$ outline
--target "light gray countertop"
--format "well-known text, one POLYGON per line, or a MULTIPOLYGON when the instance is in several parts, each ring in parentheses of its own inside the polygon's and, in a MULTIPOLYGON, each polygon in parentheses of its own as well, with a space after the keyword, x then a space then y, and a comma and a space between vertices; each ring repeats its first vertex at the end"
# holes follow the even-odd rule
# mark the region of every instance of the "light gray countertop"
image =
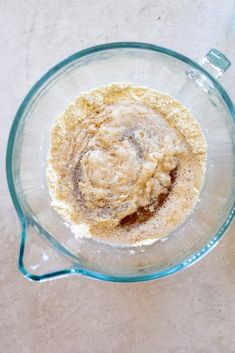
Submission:
MULTIPOLYGON (((20 275, 17 269, 17 261, 20 229, 18 220, 7 191, 4 168, 5 152, 9 129, 18 106, 33 83, 54 64, 76 51, 100 43, 116 41, 140 41, 153 43, 174 49, 198 61, 212 47, 222 50, 234 63, 235 59, 235 35, 232 31, 232 16, 233 0, 184 0, 180 1, 172 0, 110 0, 40 0, 0 0, 0 120, 1 168, 0 201, 1 205, 0 242, 0 352, 9 353, 120 353, 235 353, 235 224, 231 227, 226 236, 210 254, 196 265, 175 276, 159 281, 135 284, 113 284, 96 281, 78 276, 42 283, 29 282, 20 275)), ((220 81, 235 101, 235 70, 233 66, 220 81)))

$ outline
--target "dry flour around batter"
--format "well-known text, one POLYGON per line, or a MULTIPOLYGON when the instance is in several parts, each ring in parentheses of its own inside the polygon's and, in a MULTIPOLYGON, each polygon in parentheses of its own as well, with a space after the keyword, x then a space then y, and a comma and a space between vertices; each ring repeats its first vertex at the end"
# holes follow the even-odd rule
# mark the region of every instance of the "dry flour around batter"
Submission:
POLYGON ((180 102, 169 96, 149 88, 132 86, 131 84, 113 84, 79 95, 76 99, 57 120, 52 129, 47 172, 49 191, 52 198, 52 205, 70 226, 74 232, 79 233, 80 225, 85 225, 89 235, 109 242, 125 244, 138 244, 167 235, 185 220, 195 206, 202 186, 206 159, 206 144, 200 125, 180 102))

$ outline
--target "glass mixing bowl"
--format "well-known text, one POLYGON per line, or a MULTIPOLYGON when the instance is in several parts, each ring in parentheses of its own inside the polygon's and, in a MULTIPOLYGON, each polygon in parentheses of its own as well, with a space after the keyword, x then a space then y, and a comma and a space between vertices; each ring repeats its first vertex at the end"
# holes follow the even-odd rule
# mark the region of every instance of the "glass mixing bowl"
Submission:
POLYGON ((230 66, 230 62, 219 51, 212 49, 202 61, 201 66, 184 56, 173 51, 150 44, 125 42, 101 45, 81 51, 69 57, 48 71, 32 88, 20 106, 12 126, 9 138, 6 163, 8 183, 12 199, 20 220, 22 229, 19 257, 19 269, 27 278, 39 281, 55 277, 79 273, 95 278, 110 281, 129 282, 151 280, 175 273, 193 264, 210 251, 218 242, 231 222, 235 212, 234 164, 234 121, 235 115, 234 106, 227 94, 216 79, 230 66), (86 238, 76 238, 57 213, 51 208, 46 179, 47 156, 50 140, 50 129, 56 118, 64 109, 80 92, 96 88, 115 82, 130 82, 135 85, 146 86, 166 93, 180 100, 192 113, 200 123, 206 138, 208 147, 208 158, 204 186, 195 209, 185 222, 167 237, 163 238, 151 245, 139 246, 117 247, 86 238))

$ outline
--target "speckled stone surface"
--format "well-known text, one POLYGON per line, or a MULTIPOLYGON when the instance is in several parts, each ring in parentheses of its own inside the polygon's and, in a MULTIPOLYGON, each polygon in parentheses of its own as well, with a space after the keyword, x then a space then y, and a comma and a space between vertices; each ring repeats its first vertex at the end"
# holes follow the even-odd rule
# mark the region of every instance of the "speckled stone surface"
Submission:
MULTIPOLYGON (((155 282, 135 284, 116 284, 104 283, 77 276, 39 284, 27 281, 19 273, 16 267, 20 228, 7 191, 4 167, 5 151, 9 129, 18 106, 32 84, 53 65, 73 52, 98 43, 128 40, 149 42, 172 48, 198 61, 212 46, 222 50, 231 60, 235 62, 235 34, 232 30, 233 0, 184 0, 180 1, 124 0, 114 1, 76 0, 0 0, 0 135, 0 158, 1 168, 0 199, 1 206, 0 219, 0 352, 9 353, 111 353, 235 353, 235 224, 214 251, 196 265, 173 277, 155 282)), ((233 66, 220 81, 235 100, 235 70, 233 66)))

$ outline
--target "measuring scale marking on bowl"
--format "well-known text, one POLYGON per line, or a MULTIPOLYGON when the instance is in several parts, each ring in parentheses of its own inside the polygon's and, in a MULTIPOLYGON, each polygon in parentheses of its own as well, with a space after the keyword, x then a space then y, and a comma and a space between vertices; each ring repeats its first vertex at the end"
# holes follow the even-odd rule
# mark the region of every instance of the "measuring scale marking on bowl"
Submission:
POLYGON ((83 50, 69 57, 50 70, 34 85, 22 103, 17 113, 11 129, 8 144, 6 162, 7 176, 10 193, 22 226, 19 260, 19 269, 29 279, 40 281, 78 273, 101 280, 121 282, 132 282, 152 280, 173 274, 193 264, 210 251, 218 242, 232 221, 235 211, 234 201, 235 197, 234 178, 235 172, 234 131, 235 109, 229 97, 217 80, 230 66, 229 60, 216 49, 211 49, 199 65, 188 58, 171 50, 149 44, 142 43, 122 42, 102 45, 83 50), (78 94, 114 82, 129 82, 137 86, 145 86, 170 95, 182 102, 199 122, 206 138, 208 149, 208 157, 204 185, 195 209, 185 222, 168 236, 150 245, 122 247, 100 242, 92 238, 76 237, 52 208, 46 180, 47 155, 50 142, 50 131, 55 119, 78 94))

